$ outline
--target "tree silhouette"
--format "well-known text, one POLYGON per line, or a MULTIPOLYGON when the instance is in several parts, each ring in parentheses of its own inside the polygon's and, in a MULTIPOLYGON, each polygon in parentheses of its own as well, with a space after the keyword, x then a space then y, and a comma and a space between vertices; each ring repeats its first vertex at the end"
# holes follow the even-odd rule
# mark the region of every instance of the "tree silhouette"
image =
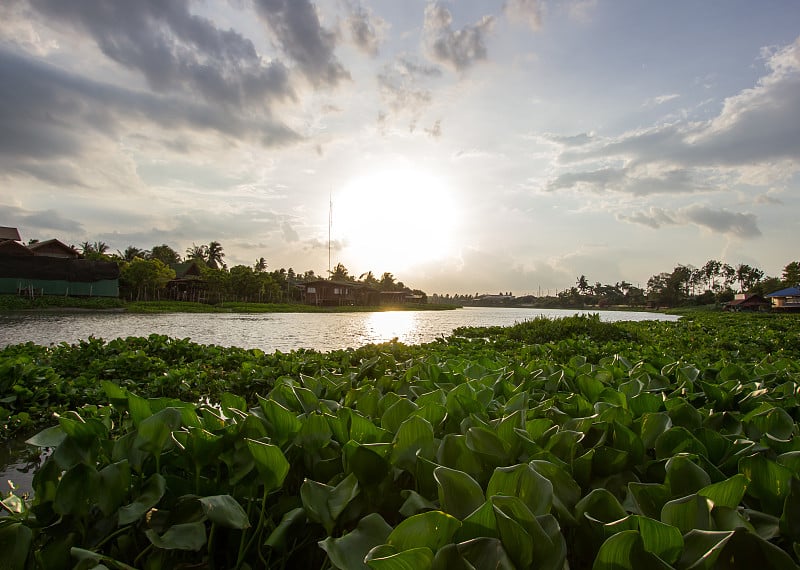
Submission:
POLYGON ((217 241, 211 241, 206 248, 206 261, 209 267, 216 269, 225 269, 226 265, 223 260, 224 254, 221 244, 217 241))

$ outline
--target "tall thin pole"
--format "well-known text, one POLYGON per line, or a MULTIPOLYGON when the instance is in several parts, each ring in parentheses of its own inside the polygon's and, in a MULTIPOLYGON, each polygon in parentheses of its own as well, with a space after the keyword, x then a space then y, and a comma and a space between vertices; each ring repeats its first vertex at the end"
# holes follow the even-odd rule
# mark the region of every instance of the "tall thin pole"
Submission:
POLYGON ((328 276, 330 279, 331 273, 331 238, 332 216, 332 193, 329 192, 329 211, 328 246, 328 276))

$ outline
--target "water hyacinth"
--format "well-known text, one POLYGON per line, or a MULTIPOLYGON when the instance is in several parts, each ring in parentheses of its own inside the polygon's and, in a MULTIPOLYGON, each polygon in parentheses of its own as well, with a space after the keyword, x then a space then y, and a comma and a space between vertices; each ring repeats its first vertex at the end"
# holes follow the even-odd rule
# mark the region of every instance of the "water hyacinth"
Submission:
POLYGON ((93 339, 71 346, 16 345, 0 351, 3 415, 7 436, 24 427, 18 417, 28 407, 28 424, 45 428, 27 441, 51 452, 34 476, 32 497, 13 492, 3 494, 0 533, 4 565, 10 568, 435 568, 708 568, 727 567, 796 568, 800 553, 800 348, 797 319, 712 315, 678 323, 603 323, 592 317, 523 323, 507 329, 468 329, 429 345, 413 347, 390 343, 322 354, 310 351, 268 355, 256 350, 228 349, 155 336, 106 342, 93 339))

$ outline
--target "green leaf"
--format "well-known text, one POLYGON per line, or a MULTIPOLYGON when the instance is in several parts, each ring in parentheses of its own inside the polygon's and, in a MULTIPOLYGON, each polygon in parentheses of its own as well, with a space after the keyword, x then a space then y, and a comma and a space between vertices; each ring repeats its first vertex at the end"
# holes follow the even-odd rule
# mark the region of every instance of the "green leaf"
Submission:
POLYGON ((433 558, 433 553, 429 548, 414 548, 386 556, 376 557, 372 556, 372 550, 366 557, 366 563, 368 567, 377 570, 428 570, 431 566, 433 558))
POLYGON ((308 479, 306 479, 300 489, 300 496, 305 512, 310 520, 317 523, 322 524, 328 534, 331 534, 335 525, 335 521, 330 511, 328 500, 333 490, 331 486, 308 479))
POLYGON ((400 398, 385 411, 381 417, 381 427, 392 433, 396 433, 402 423, 406 421, 409 416, 418 409, 418 405, 406 398, 400 398))
POLYGON ((96 495, 97 503, 104 515, 109 516, 118 510, 123 503, 130 491, 131 477, 131 473, 129 464, 127 460, 110 464, 98 472, 96 495))
POLYGON ((26 440, 27 444, 43 448, 59 446, 63 441, 66 435, 62 427, 59 425, 44 429, 30 438, 26 440))
POLYGON ((284 514, 280 522, 265 540, 264 545, 280 552, 286 551, 289 546, 289 542, 300 526, 307 524, 307 518, 305 508, 298 507, 291 510, 284 514))
POLYGON ((368 444, 360 444, 355 441, 350 441, 344 447, 344 451, 346 470, 355 474, 360 484, 365 487, 375 486, 381 483, 388 474, 390 469, 390 466, 386 458, 379 453, 382 447, 368 444))
POLYGON ((507 444, 502 440, 492 431, 484 427, 476 426, 468 429, 466 435, 466 445, 468 449, 483 459, 495 464, 504 462, 507 458, 507 444))
POLYGON ((474 479, 465 472, 439 466, 434 471, 434 477, 437 483, 439 501, 443 510, 459 519, 463 520, 484 503, 484 494, 482 488, 474 479))
POLYGON ((180 411, 172 407, 168 407, 161 410, 140 421, 138 425, 138 429, 136 439, 134 444, 137 448, 151 453, 154 455, 159 455, 164 447, 172 432, 180 427, 181 423, 181 415, 180 411))
POLYGON ((122 526, 139 520, 147 511, 156 506, 163 496, 166 489, 166 480, 160 474, 156 473, 149 477, 143 486, 141 493, 137 496, 133 502, 119 509, 118 524, 122 526))
POLYGON ((261 477, 260 482, 265 485, 267 492, 275 490, 281 487, 289 471, 290 466, 288 462, 279 447, 247 438, 247 445, 261 477))
POLYGON ((352 473, 347 476, 332 489, 327 500, 330 514, 333 519, 337 520, 340 515, 351 501, 360 494, 360 489, 358 483, 357 477, 352 473))
POLYGON ((553 502, 553 486, 551 482, 540 474, 527 463, 508 467, 500 467, 496 468, 487 486, 486 495, 487 499, 497 495, 516 496, 523 501, 534 515, 540 515, 549 513, 553 502))
POLYGON ((628 515, 615 496, 609 490, 600 488, 592 491, 578 502, 575 509, 576 513, 576 519, 580 519, 587 516, 603 523, 609 523, 623 518, 628 515))
POLYGON ((684 455, 678 455, 669 459, 666 464, 666 473, 665 484, 670 491, 673 497, 681 497, 698 492, 701 489, 711 484, 711 480, 708 474, 700 467, 693 462, 690 456, 684 455))
POLYGON ((592 567, 593 570, 637 570, 645 567, 652 570, 667 570, 671 567, 644 549, 642 537, 636 530, 627 530, 615 534, 603 542, 592 567))
POLYGON ((26 567, 26 561, 32 546, 33 534, 29 527, 17 522, 7 524, 0 523, 0 555, 2 558, 0 565, 3 569, 14 570, 24 570, 26 567))
POLYGON ((645 449, 653 449, 658 438, 672 426, 672 421, 666 412, 660 412, 656 413, 646 413, 641 416, 640 436, 645 449))
POLYGON ((700 489, 697 494, 708 498, 712 500, 715 506, 725 506, 731 508, 736 508, 741 503, 747 489, 748 481, 746 477, 740 473, 730 478, 720 482, 708 485, 700 489))
POLYGON ((516 570, 515 566, 504 549, 500 540, 496 538, 488 537, 480 537, 468 541, 462 542, 457 545, 458 550, 462 557, 471 564, 474 569, 512 570, 516 570))
POLYGON ((206 537, 205 526, 203 522, 194 522, 190 523, 177 524, 170 527, 163 535, 159 536, 154 529, 146 529, 145 533, 150 542, 158 548, 169 550, 180 550, 199 551, 206 543, 206 537))
MULTIPOLYGON (((395 466, 413 473, 415 468, 418 451, 424 455, 431 455, 434 443, 434 429, 428 421, 418 416, 412 416, 404 420, 397 430, 392 445, 391 463, 395 466)), ((400 401, 391 407, 392 409, 404 400, 400 401)))
POLYGON ((789 493, 791 480, 793 475, 791 470, 761 455, 753 455, 740 459, 738 464, 740 473, 744 474, 750 482, 746 492, 760 501, 765 512, 775 516, 780 516, 783 511, 783 504, 789 493))
POLYGON ((63 475, 58 485, 53 506, 55 512, 62 515, 87 515, 93 503, 98 477, 97 470, 81 463, 74 466, 63 475))
POLYGON ((628 485, 629 494, 638 510, 638 514, 655 519, 660 519, 662 508, 667 503, 670 498, 670 493, 666 486, 661 484, 651 483, 630 482, 628 485))
POLYGON ((434 552, 444 545, 452 541, 453 536, 461 525, 460 521, 452 516, 440 511, 431 511, 412 516, 398 524, 390 534, 386 542, 401 551, 424 547, 434 552))
POLYGON ((707 530, 711 530, 712 526, 710 513, 713 505, 708 498, 693 494, 691 495, 670 501, 663 507, 661 515, 661 522, 677 527, 683 534, 693 529, 707 530))
POLYGON ((294 412, 284 407, 276 401, 270 399, 266 399, 259 396, 259 402, 260 406, 268 425, 267 431, 270 439, 274 441, 281 446, 294 438, 301 428, 301 423, 294 412))
POLYGON ((486 501, 463 520, 461 528, 457 532, 455 538, 457 542, 461 542, 483 537, 488 537, 499 538, 494 508, 491 501, 486 501))
POLYGON ((321 414, 315 412, 310 414, 303 419, 302 424, 295 441, 297 445, 308 451, 317 451, 329 445, 333 434, 327 419, 321 414))
POLYGON ((355 529, 339 538, 329 537, 317 544, 327 553, 330 560, 335 567, 344 570, 355 570, 369 568, 363 561, 371 549, 385 543, 392 529, 378 513, 372 513, 362 518, 355 529))
POLYGON ((726 544, 733 537, 734 531, 714 531, 693 529, 684 534, 684 550, 677 564, 678 567, 694 570, 710 570, 716 568, 716 563, 726 544))
POLYGON ((227 495, 219 495, 202 497, 198 500, 202 506, 204 512, 210 521, 223 527, 237 529, 245 529, 250 527, 250 523, 248 519, 247 515, 239 503, 232 496, 227 495))

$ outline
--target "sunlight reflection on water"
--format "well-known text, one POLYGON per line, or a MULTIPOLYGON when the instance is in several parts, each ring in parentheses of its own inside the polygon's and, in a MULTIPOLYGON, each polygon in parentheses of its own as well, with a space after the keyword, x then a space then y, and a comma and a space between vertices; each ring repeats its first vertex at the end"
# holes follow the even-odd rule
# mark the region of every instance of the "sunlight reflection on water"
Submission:
MULTIPOLYGON (((450 334, 455 328, 465 326, 508 326, 543 315, 554 318, 575 315, 576 311, 563 310, 470 308, 440 311, 395 311, 364 313, 189 314, 183 313, 144 315, 120 313, 30 313, 0 314, 0 347, 29 341, 42 345, 57 344, 61 342, 73 343, 91 336, 108 340, 133 336, 147 336, 154 333, 177 338, 189 338, 196 343, 261 349, 267 352, 287 352, 301 348, 328 351, 390 341, 395 338, 406 344, 426 343, 450 334)), ((676 316, 647 312, 599 311, 602 320, 677 320, 676 316)))

